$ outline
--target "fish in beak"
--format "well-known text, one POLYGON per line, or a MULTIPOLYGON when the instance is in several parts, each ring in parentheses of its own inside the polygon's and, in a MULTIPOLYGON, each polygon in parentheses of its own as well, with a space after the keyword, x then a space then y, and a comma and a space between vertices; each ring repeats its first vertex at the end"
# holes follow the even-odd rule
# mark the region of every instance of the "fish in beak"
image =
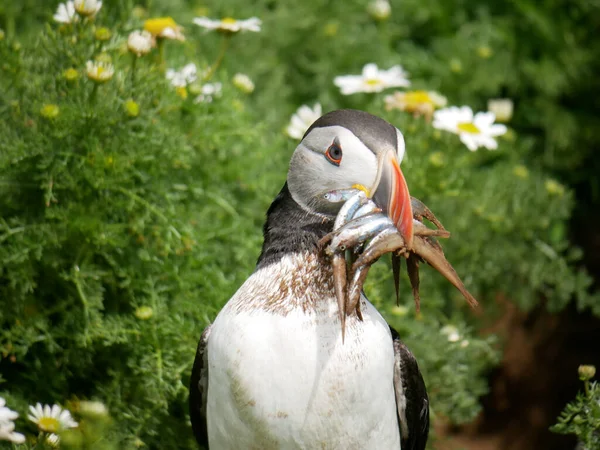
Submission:
POLYGON ((411 199, 406 181, 400 167, 395 150, 389 150, 380 156, 379 161, 379 165, 378 178, 372 191, 372 199, 377 206, 381 208, 383 212, 389 216, 395 225, 404 241, 407 249, 412 249, 413 239, 413 213, 411 203, 411 199))

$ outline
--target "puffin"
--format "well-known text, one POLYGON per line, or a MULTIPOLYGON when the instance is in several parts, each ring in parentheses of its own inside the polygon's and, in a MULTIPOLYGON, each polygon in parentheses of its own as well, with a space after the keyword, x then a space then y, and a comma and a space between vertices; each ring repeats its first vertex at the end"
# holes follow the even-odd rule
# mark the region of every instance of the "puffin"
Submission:
POLYGON ((343 340, 330 258, 323 251, 318 242, 333 230, 334 221, 343 203, 333 203, 323 197, 332 190, 357 188, 363 190, 393 221, 406 242, 410 242, 413 221, 408 190, 400 165, 405 152, 405 142, 401 131, 381 118, 359 110, 342 109, 326 113, 310 126, 292 155, 285 184, 268 209, 263 231, 264 243, 254 271, 201 334, 190 379, 189 410, 194 435, 200 446, 214 450, 328 449, 421 450, 425 448, 429 429, 429 401, 424 381, 414 356, 362 291, 360 301, 361 316, 347 316, 343 340))

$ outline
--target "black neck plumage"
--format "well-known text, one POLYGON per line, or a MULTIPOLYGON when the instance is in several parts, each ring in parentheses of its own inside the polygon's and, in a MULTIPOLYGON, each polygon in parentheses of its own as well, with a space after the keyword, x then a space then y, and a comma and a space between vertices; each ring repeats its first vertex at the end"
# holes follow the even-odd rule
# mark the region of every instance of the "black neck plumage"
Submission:
POLYGON ((333 229, 333 220, 309 212, 302 208, 292 197, 286 183, 271 205, 267 212, 267 219, 263 229, 264 239, 262 250, 257 263, 257 269, 264 267, 277 262, 286 254, 305 252, 318 253, 318 241, 333 229))

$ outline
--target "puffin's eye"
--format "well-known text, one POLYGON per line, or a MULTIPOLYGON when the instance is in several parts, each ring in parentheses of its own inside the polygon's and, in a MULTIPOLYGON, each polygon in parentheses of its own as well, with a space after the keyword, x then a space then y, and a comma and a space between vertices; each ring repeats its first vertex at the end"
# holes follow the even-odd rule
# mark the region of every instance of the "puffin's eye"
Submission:
POLYGON ((342 158, 342 150, 339 144, 336 139, 328 148, 326 152, 325 151, 325 156, 329 162, 337 166, 339 166, 341 162, 342 158))

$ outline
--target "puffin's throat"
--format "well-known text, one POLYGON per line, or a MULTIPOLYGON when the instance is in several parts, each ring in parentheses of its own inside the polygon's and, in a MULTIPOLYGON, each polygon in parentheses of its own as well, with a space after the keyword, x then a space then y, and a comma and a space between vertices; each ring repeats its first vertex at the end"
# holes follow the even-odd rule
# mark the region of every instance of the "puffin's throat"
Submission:
POLYGON ((308 253, 318 255, 320 251, 318 244, 319 240, 333 230, 333 219, 327 219, 322 216, 308 212, 295 202, 290 193, 286 183, 271 205, 267 213, 267 219, 263 229, 264 241, 261 253, 257 262, 257 270, 261 268, 280 261, 286 255, 302 253, 308 253))

